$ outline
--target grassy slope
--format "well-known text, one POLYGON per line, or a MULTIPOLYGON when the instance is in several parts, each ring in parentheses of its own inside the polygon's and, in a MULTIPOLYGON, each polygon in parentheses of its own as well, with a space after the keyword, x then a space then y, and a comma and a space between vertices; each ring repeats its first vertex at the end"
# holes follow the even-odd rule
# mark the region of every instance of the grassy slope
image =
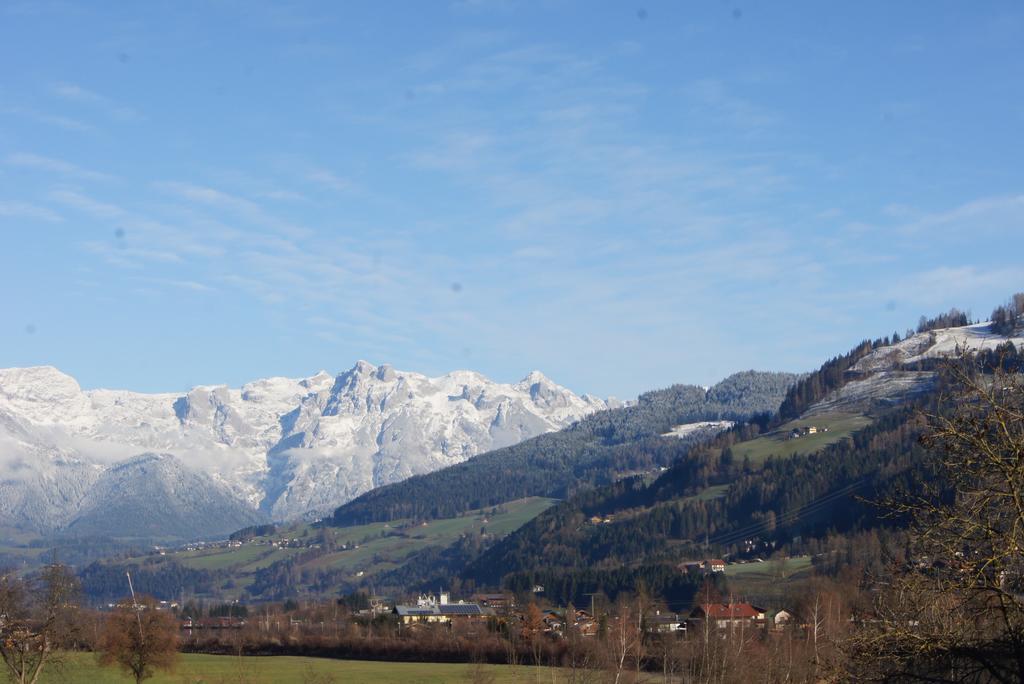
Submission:
POLYGON ((504 504, 505 512, 490 516, 478 511, 462 517, 430 521, 427 525, 410 526, 407 520, 365 525, 352 528, 335 528, 337 539, 357 543, 368 536, 374 537, 360 544, 360 548, 337 552, 312 561, 318 566, 357 572, 361 570, 366 575, 399 566, 413 554, 429 547, 450 545, 464 534, 484 530, 488 533, 500 537, 516 529, 554 503, 552 499, 533 497, 504 504))
POLYGON ((727 564, 725 573, 731 590, 739 598, 756 602, 760 601, 773 605, 781 605, 786 593, 806 580, 810 576, 811 560, 809 556, 799 556, 783 560, 775 559, 761 563, 727 564))
MULTIPOLYGON (((159 674, 148 681, 157 684, 210 684, 224 682, 250 682, 254 684, 303 684, 307 682, 354 682, 439 684, 446 682, 472 681, 474 666, 465 664, 402 663, 335 660, 284 656, 270 657, 243 657, 182 654, 176 672, 159 674)), ((113 668, 102 668, 97 665, 94 655, 85 653, 68 654, 64 671, 44 671, 43 684, 92 684, 100 682, 125 683, 134 681, 113 668)), ((495 684, 516 684, 538 681, 551 682, 551 672, 547 668, 513 667, 497 665, 480 666, 495 684)))
POLYGON ((730 486, 729 484, 716 485, 708 486, 699 493, 688 497, 683 497, 682 501, 696 500, 699 501, 708 501, 725 496, 730 486))
POLYGON ((866 416, 837 413, 817 416, 812 418, 795 420, 781 426, 777 431, 756 439, 733 446, 734 457, 741 462, 747 456, 753 464, 760 464, 771 455, 785 458, 798 454, 810 454, 839 441, 871 423, 872 419, 866 416), (790 439, 789 434, 795 428, 812 425, 820 429, 827 426, 828 431, 790 439))
MULTIPOLYGON (((426 526, 413 526, 408 520, 335 528, 324 528, 323 532, 332 535, 337 548, 344 544, 350 548, 326 554, 309 561, 303 567, 340 570, 353 575, 362 571, 364 577, 399 567, 410 560, 416 553, 431 547, 446 547, 457 541, 462 535, 483 530, 488 534, 498 537, 504 536, 518 528, 553 504, 553 499, 531 497, 503 504, 502 511, 492 516, 480 510, 457 518, 430 521, 426 526)), ((306 525, 295 525, 280 529, 270 537, 258 538, 237 548, 217 548, 167 554, 187 567, 211 570, 230 570, 235 587, 222 590, 224 598, 236 598, 252 580, 252 575, 259 569, 304 551, 296 548, 275 548, 268 543, 271 539, 290 538, 314 538, 322 532, 306 525)))

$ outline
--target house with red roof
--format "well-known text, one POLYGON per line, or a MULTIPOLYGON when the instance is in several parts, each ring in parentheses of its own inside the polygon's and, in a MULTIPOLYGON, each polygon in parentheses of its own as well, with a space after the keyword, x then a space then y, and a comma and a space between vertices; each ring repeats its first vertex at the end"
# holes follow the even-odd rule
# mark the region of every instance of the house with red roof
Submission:
POLYGON ((711 625, 721 630, 741 627, 763 627, 766 619, 765 609, 754 606, 748 603, 710 603, 700 605, 693 609, 690 616, 690 621, 701 625, 706 621, 711 625))

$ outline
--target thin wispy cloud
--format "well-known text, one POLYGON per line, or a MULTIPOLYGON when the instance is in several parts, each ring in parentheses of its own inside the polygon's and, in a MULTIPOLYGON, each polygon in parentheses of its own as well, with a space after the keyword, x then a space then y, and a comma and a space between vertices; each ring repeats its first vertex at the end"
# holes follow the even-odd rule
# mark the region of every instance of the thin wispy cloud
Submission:
POLYGON ((513 253, 516 258, 531 260, 545 260, 550 259, 556 255, 551 249, 541 246, 528 246, 516 249, 513 253))
POLYGON ((162 181, 154 183, 155 188, 189 202, 231 212, 242 216, 260 225, 277 231, 289 237, 309 236, 310 230, 274 215, 269 212, 260 204, 252 200, 213 188, 192 183, 175 181, 162 181))
POLYGON ((48 208, 25 202, 10 200, 0 200, 0 216, 19 219, 25 219, 55 223, 63 221, 62 216, 56 212, 48 208))
POLYGON ((180 290, 184 290, 195 293, 211 293, 216 291, 215 288, 205 283, 192 280, 184 280, 160 278, 142 278, 140 281, 163 287, 169 287, 180 290))
POLYGON ((307 178, 314 183, 321 186, 336 192, 345 193, 351 192, 357 188, 356 184, 350 180, 339 176, 326 169, 318 169, 309 173, 307 178))
POLYGON ((88 102, 92 103, 101 102, 105 99, 93 92, 74 84, 64 83, 59 83, 53 86, 53 93, 65 99, 81 102, 88 102))
POLYGON ((96 131, 95 127, 76 118, 39 111, 28 107, 8 107, 0 109, 5 114, 21 117, 36 122, 59 128, 63 130, 84 133, 96 131))
POLYGON ((1000 233, 1007 230, 1018 230, 1024 232, 1024 194, 985 197, 972 200, 944 211, 923 213, 902 227, 903 232, 914 235, 931 234, 946 237, 974 238, 980 232, 1000 233))
MULTIPOLYGON (((928 210, 905 203, 890 203, 880 208, 876 220, 842 221, 840 233, 844 239, 862 240, 866 239, 881 240, 880 246, 903 249, 912 249, 919 253, 946 249, 951 245, 976 243, 980 236, 996 237, 1010 233, 1024 233, 1024 193, 978 197, 944 208, 928 210)), ((834 218, 839 214, 828 214, 824 218, 834 218)))
POLYGON ((110 181, 115 178, 108 174, 84 168, 64 160, 31 153, 20 152, 7 155, 4 159, 4 163, 10 166, 41 171, 81 180, 94 181, 110 181))
POLYGON ((494 142, 493 137, 489 134, 481 132, 472 133, 460 131, 445 135, 443 139, 429 148, 414 152, 410 157, 412 163, 426 168, 450 171, 462 171, 467 172, 479 166, 485 154, 494 142))
POLYGON ((210 260, 224 255, 231 240, 237 238, 236 232, 212 230, 204 224, 192 227, 179 225, 156 218, 132 207, 107 201, 79 190, 57 189, 49 193, 50 200, 97 220, 104 226, 107 239, 103 241, 84 241, 81 246, 89 253, 100 256, 109 264, 132 269, 144 268, 147 263, 168 264, 182 264, 194 259, 210 260))
POLYGON ((52 200, 69 207, 102 219, 114 219, 128 216, 128 212, 119 205, 97 200, 90 196, 74 190, 54 190, 49 195, 52 200))
POLYGON ((683 90, 698 105, 710 109, 716 117, 723 119, 732 125, 747 132, 755 132, 779 123, 780 116, 746 98, 734 94, 725 82, 719 79, 699 79, 683 90))
MULTIPOLYGON (((1001 292, 1008 293, 1020 290, 1024 279, 1024 266, 990 269, 971 264, 954 266, 943 266, 903 276, 885 288, 885 296, 889 299, 911 303, 926 311, 940 310, 951 306, 948 302, 961 301, 991 292, 1001 292)), ((983 320, 988 314, 989 310, 972 312, 983 320)), ((990 303, 993 308, 999 301, 994 301, 990 303)))
POLYGON ((144 248, 122 244, 118 244, 107 241, 87 241, 82 244, 82 249, 88 253, 101 257, 105 263, 115 266, 137 270, 145 269, 147 263, 157 263, 167 265, 179 264, 183 263, 183 258, 178 254, 172 251, 144 248))
POLYGON ((309 200, 306 196, 298 192, 286 190, 271 190, 263 193, 262 196, 275 201, 294 202, 301 202, 309 200))
POLYGON ((459 11, 480 12, 507 11, 512 9, 518 4, 517 0, 454 0, 450 5, 453 10, 459 11))
POLYGON ((567 86, 573 87, 584 77, 598 67, 599 60, 578 55, 554 45, 537 43, 491 52, 463 65, 451 76, 429 81, 417 87, 417 91, 429 95, 450 95, 467 91, 481 92, 520 88, 528 92, 543 92, 567 86))
POLYGON ((73 83, 60 82, 53 85, 52 92, 55 96, 70 102, 86 105, 99 109, 107 115, 122 121, 131 121, 139 119, 139 115, 134 109, 120 105, 110 99, 84 87, 73 83))
POLYGON ((157 188, 174 194, 184 199, 216 207, 223 208, 242 213, 258 213, 261 209, 257 203, 213 188, 182 182, 161 182, 156 184, 157 188))

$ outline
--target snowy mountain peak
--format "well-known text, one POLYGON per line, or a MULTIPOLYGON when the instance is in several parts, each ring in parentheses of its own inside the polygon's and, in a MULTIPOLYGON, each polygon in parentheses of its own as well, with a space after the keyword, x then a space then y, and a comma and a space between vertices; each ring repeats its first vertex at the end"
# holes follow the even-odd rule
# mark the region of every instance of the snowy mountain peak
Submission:
POLYGON ((373 374, 377 370, 375 365, 361 359, 359 359, 348 372, 342 375, 352 375, 365 376, 373 374))
MULTIPOLYGON (((516 384, 497 383, 473 371, 455 371, 435 378, 361 360, 337 376, 323 371, 302 379, 274 377, 252 381, 237 389, 221 385, 200 385, 184 393, 146 394, 120 390, 82 390, 73 378, 53 368, 0 369, 0 524, 44 530, 93 528, 106 518, 90 507, 89 525, 75 525, 78 516, 84 515, 88 490, 97 482, 111 482, 108 492, 117 492, 115 468, 127 467, 129 487, 141 487, 143 471, 164 479, 182 479, 184 471, 206 479, 193 481, 237 521, 240 515, 223 498, 234 499, 255 518, 286 519, 328 510, 374 487, 456 463, 482 452, 561 428, 608 405, 599 399, 581 398, 535 371, 516 384)), ((178 511, 180 503, 160 499, 185 495, 176 488, 145 485, 155 505, 178 511)))
POLYGON ((393 367, 388 364, 383 364, 377 369, 376 376, 377 379, 385 382, 390 382, 396 379, 397 375, 393 367))
POLYGON ((70 376, 51 366, 0 369, 0 410, 8 409, 18 413, 27 412, 30 421, 36 423, 50 423, 69 418, 75 419, 88 410, 88 401, 84 398, 79 384, 70 376))
POLYGON ((518 383, 517 383, 516 387, 528 388, 534 385, 543 384, 553 384, 543 373, 538 370, 533 370, 518 383))
POLYGON ((174 470, 183 470, 180 460, 170 454, 164 453, 147 452, 129 458, 120 462, 108 469, 107 473, 115 473, 133 469, 142 469, 145 473, 145 466, 149 466, 174 470))
POLYGON ((5 391, 21 386, 56 384, 70 384, 77 388, 78 384, 73 378, 54 367, 46 365, 40 366, 17 368, 6 368, 0 369, 0 387, 5 391))

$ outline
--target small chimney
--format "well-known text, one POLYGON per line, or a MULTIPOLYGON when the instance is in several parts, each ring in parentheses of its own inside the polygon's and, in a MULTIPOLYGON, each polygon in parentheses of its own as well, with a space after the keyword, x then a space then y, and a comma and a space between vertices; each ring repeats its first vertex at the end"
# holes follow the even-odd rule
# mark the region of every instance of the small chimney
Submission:
POLYGON ((443 605, 447 605, 449 602, 449 594, 446 592, 441 592, 440 595, 440 604, 443 605))

